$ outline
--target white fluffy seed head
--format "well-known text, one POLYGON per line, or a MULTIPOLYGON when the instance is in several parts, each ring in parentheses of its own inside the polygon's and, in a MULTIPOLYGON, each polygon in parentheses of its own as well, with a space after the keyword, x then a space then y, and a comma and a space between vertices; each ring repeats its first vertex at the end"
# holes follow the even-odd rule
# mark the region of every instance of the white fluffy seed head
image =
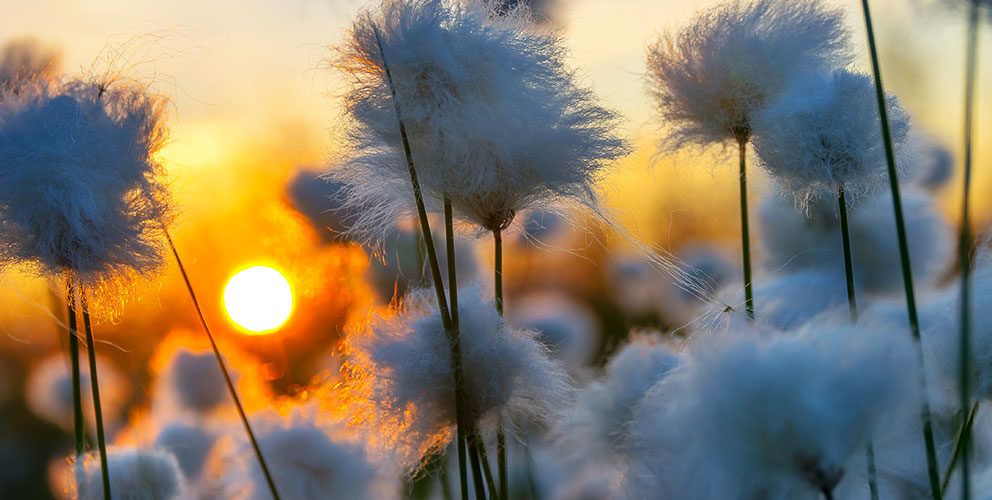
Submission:
POLYGON ((398 217, 413 211, 411 179, 399 131, 396 106, 400 108, 420 184, 430 199, 448 195, 459 217, 488 230, 505 229, 520 210, 558 200, 574 200, 595 206, 593 187, 610 161, 626 153, 627 143, 614 135, 617 115, 597 105, 593 93, 577 84, 578 77, 568 67, 564 45, 559 36, 537 31, 526 17, 516 11, 494 18, 481 3, 464 4, 439 0, 387 0, 360 15, 334 61, 350 84, 345 101, 350 146, 342 166, 329 171, 327 176, 346 185, 346 203, 355 208, 354 231, 375 236, 398 217), (383 52, 395 90, 395 101, 386 77, 383 52))
MULTIPOLYGON (((73 390, 70 363, 66 356, 59 354, 45 358, 32 367, 28 375, 25 388, 25 396, 28 407, 36 415, 67 430, 73 429, 73 390)), ((100 385, 101 403, 105 425, 112 426, 116 421, 130 394, 130 388, 128 383, 114 366, 101 357, 97 357, 97 372, 100 385)), ((84 414, 91 429, 96 429, 93 421, 91 387, 88 364, 84 360, 80 365, 80 385, 84 414)))
POLYGON ((673 127, 667 143, 672 150, 688 144, 707 145, 724 143, 729 140, 747 140, 752 132, 754 115, 785 91, 793 74, 814 68, 842 66, 851 58, 846 49, 849 34, 844 26, 842 11, 828 6, 819 0, 732 0, 698 14, 691 22, 676 33, 669 33, 648 49, 647 63, 650 94, 656 99, 662 118, 673 127))
MULTIPOLYGON (((164 451, 133 448, 108 449, 108 462, 111 490, 114 498, 121 500, 178 500, 184 491, 185 481, 174 456, 164 451)), ((75 500, 97 500, 104 499, 100 460, 96 452, 91 452, 75 464, 75 500)))
POLYGON ((901 408, 915 384, 906 373, 914 368, 914 352, 908 336, 854 327, 817 327, 787 334, 764 336, 750 335, 708 339, 687 358, 684 369, 675 372, 650 390, 635 411, 632 439, 636 459, 655 475, 644 486, 671 493, 669 498, 731 498, 816 499, 823 489, 832 489, 845 474, 844 465, 854 453, 863 452, 865 443, 886 415, 901 408))
POLYGON ((95 84, 72 80, 55 86, 38 86, 4 101, 0 114, 0 264, 31 263, 47 276, 74 274, 85 286, 97 286, 128 275, 150 273, 162 263, 161 224, 171 216, 163 169, 155 156, 167 139, 164 120, 166 101, 147 93, 144 88, 118 84, 101 92, 95 84))
MULTIPOLYGON (((812 72, 798 77, 784 94, 754 118, 754 148, 762 165, 796 201, 804 209, 810 200, 822 196, 833 200, 842 187, 851 200, 870 193, 888 184, 888 172, 874 84, 869 76, 842 70, 829 72, 812 72)), ((894 147, 900 149, 909 131, 909 118, 895 97, 890 95, 887 99, 889 126, 894 147)))
POLYGON ((158 382, 163 401, 182 409, 203 413, 210 411, 228 400, 229 396, 222 374, 213 353, 209 351, 193 352, 185 348, 178 348, 173 354, 158 382))
POLYGON ((217 438, 212 432, 199 425, 177 421, 163 426, 154 441, 155 448, 163 450, 173 454, 185 477, 193 481, 199 478, 205 462, 217 438))
MULTIPOLYGON (((368 327, 350 332, 345 342, 346 363, 342 369, 349 377, 347 388, 352 418, 372 427, 369 431, 384 440, 383 447, 393 450, 401 464, 412 469, 426 453, 443 445, 450 437, 450 428, 455 422, 455 402, 451 347, 430 291, 424 290, 408 296, 400 311, 392 317, 374 317, 368 327)), ((490 302, 483 300, 481 291, 475 285, 459 289, 459 333, 464 379, 464 391, 468 425, 485 431, 497 415, 505 415, 505 425, 544 424, 556 420, 571 399, 572 391, 568 375, 533 332, 509 327, 490 302)))

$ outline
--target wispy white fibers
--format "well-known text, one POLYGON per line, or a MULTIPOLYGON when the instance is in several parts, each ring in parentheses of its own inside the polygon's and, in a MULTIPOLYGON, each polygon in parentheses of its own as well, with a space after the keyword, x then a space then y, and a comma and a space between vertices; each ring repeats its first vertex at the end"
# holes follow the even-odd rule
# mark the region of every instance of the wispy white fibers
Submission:
POLYGON ((813 68, 843 66, 850 58, 845 48, 848 38, 841 11, 819 0, 732 0, 699 13, 691 22, 676 33, 668 33, 648 50, 647 66, 650 91, 667 126, 672 126, 668 142, 673 149, 690 144, 707 145, 724 143, 729 140, 747 140, 752 131, 754 115, 785 91, 793 75, 813 68))
POLYGON ((682 357, 656 339, 646 336, 636 336, 615 355, 608 363, 603 377, 589 384, 578 393, 576 404, 569 411, 557 431, 562 449, 580 458, 603 460, 612 464, 629 449, 629 425, 633 417, 634 408, 648 390, 682 364, 682 357))
POLYGON ((147 273, 161 264, 160 221, 170 215, 162 169, 155 156, 167 139, 163 119, 166 102, 141 88, 119 83, 100 93, 97 85, 80 81, 71 81, 52 87, 38 86, 6 100, 0 108, 0 264, 27 262, 36 265, 41 274, 52 276, 72 272, 86 286, 96 286, 133 273, 147 273))
MULTIPOLYGON (((835 196, 810 201, 805 212, 796 211, 791 202, 779 195, 764 198, 759 208, 759 233, 764 253, 764 268, 789 274, 804 269, 835 273, 844 265, 838 208, 835 196)), ((892 257, 898 254, 898 241, 893 220, 891 194, 883 192, 849 204, 849 228, 851 236, 855 283, 871 293, 900 292, 903 284, 900 262, 892 257)), ((936 209, 933 197, 920 191, 908 190, 903 192, 903 207, 908 239, 912 253, 912 267, 915 280, 924 284, 935 285, 940 273, 944 272, 950 264, 951 250, 951 231, 943 217, 936 209)))
MULTIPOLYGON (((828 72, 811 72, 796 78, 789 90, 757 115, 753 122, 755 150, 763 167, 777 180, 784 190, 794 196, 799 207, 805 207, 810 199, 822 196, 834 198, 842 187, 849 198, 855 198, 870 193, 888 184, 888 176, 878 110, 874 86, 871 77, 843 70, 828 72)), ((895 148, 901 147, 909 131, 909 118, 893 95, 887 101, 890 134, 895 148)))
MULTIPOLYGON (((53 355, 42 360, 32 367, 26 380, 24 392, 28 408, 36 415, 67 430, 73 429, 73 409, 71 372, 68 359, 61 355, 53 355)), ((107 361, 97 357, 101 402, 106 425, 113 426, 130 394, 130 388, 126 379, 107 361)), ((80 375, 84 413, 92 429, 93 422, 91 389, 88 364, 81 362, 80 375)))
MULTIPOLYGON (((108 451, 109 474, 114 498, 118 500, 178 500, 184 492, 185 482, 174 456, 167 452, 134 448, 113 448, 108 451)), ((75 466, 75 500, 98 500, 104 498, 99 461, 92 453, 84 456, 75 466)))
POLYGON ((850 326, 813 328, 787 334, 696 337, 703 339, 684 363, 684 369, 675 372, 651 389, 635 410, 630 447, 639 464, 655 474, 632 477, 632 485, 639 497, 686 499, 762 498, 772 500, 816 499, 847 476, 857 481, 858 471, 845 471, 845 463, 863 448, 872 432, 885 422, 885 417, 903 406, 915 383, 905 374, 914 367, 914 353, 909 338, 850 326))
MULTIPOLYGON (((445 443, 455 422, 454 385, 450 354, 450 343, 429 291, 420 291, 408 296, 398 312, 370 318, 368 326, 350 331, 345 341, 346 360, 342 370, 347 376, 349 414, 355 421, 369 426, 369 433, 382 440, 381 447, 393 451, 404 468, 414 468, 426 452, 445 443)), ((553 360, 547 347, 538 340, 536 332, 510 328, 476 286, 459 289, 460 342, 463 362, 465 410, 469 424, 486 432, 497 415, 503 415, 510 424, 546 423, 555 419, 567 405, 572 394, 569 377, 559 363, 553 360)))
POLYGON ((593 187, 610 161, 626 153, 628 145, 614 135, 618 116, 597 105, 593 93, 577 84, 578 77, 569 67, 565 44, 555 33, 537 30, 522 12, 493 17, 481 2, 458 3, 440 0, 388 0, 360 14, 333 61, 349 84, 344 101, 349 141, 343 165, 328 172, 327 176, 346 185, 346 204, 355 208, 354 231, 375 237, 393 225, 397 215, 412 212, 410 175, 402 148, 394 102, 386 78, 376 35, 378 31, 395 89, 421 186, 436 200, 447 193, 458 216, 487 230, 504 229, 518 212, 539 202, 543 205, 565 199, 596 206, 593 187))
MULTIPOLYGON (((295 409, 289 417, 283 418, 271 411, 257 416, 254 421, 258 442, 273 477, 278 478, 280 497, 285 500, 308 500, 326 498, 365 500, 384 500, 395 497, 396 488, 390 488, 385 484, 377 466, 371 462, 363 443, 336 431, 334 427, 324 428, 295 409)), ((235 451, 224 478, 226 498, 233 500, 266 500, 272 498, 264 476, 247 442, 243 442, 240 449, 235 451)))

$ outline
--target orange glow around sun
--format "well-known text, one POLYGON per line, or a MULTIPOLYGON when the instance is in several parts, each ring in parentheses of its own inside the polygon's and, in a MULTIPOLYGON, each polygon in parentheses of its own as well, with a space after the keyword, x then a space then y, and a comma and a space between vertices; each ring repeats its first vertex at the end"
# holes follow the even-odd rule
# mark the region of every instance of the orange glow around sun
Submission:
POLYGON ((293 294, 289 283, 279 271, 270 267, 254 266, 243 270, 234 275, 228 282, 224 292, 224 303, 230 319, 251 334, 267 334, 277 329, 289 318, 293 304, 293 294))

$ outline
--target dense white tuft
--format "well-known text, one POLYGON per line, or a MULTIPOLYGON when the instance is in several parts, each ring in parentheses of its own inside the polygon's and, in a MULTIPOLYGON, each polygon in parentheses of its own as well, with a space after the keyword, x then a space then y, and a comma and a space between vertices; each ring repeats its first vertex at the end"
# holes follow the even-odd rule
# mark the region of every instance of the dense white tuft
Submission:
POLYGON ((527 295, 510 309, 508 320, 515 327, 537 332, 537 339, 548 347, 553 356, 564 364, 571 373, 578 373, 591 362, 601 342, 601 328, 595 313, 586 306, 564 294, 551 292, 542 292, 527 295))
MULTIPOLYGON (((342 370, 350 375, 351 417, 372 425, 372 431, 386 441, 383 446, 396 451, 399 462, 413 468, 426 452, 443 444, 455 420, 454 382, 450 344, 429 289, 409 295, 397 315, 373 317, 368 328, 351 331, 346 340, 346 363, 342 370)), ((561 414, 571 398, 572 391, 568 375, 533 331, 514 329, 507 325, 491 303, 484 300, 478 287, 470 286, 459 290, 460 343, 463 367, 468 426, 484 429, 498 415, 504 415, 509 425, 541 424, 552 421, 561 414)))
POLYGON ((398 216, 413 212, 411 179, 401 141, 395 106, 401 110, 420 184, 435 203, 447 193, 459 217, 488 230, 505 229, 519 210, 566 199, 595 206, 594 186, 609 162, 627 152, 626 142, 614 136, 617 115, 597 105, 593 93, 577 84, 578 76, 568 68, 565 45, 557 35, 538 31, 520 10, 494 17, 481 3, 461 3, 438 0, 389 0, 360 14, 333 62, 342 72, 350 88, 344 96, 350 146, 342 165, 329 171, 326 176, 345 185, 346 205, 355 208, 353 230, 375 238, 394 224, 398 216), (376 35, 378 32, 397 96, 394 103, 376 35))
MULTIPOLYGON (((73 398, 72 377, 69 360, 63 355, 52 355, 39 362, 31 368, 27 378, 24 392, 28 408, 36 415, 67 430, 73 429, 73 398)), ((130 388, 128 383, 114 366, 101 357, 97 357, 98 379, 100 383, 101 403, 105 425, 110 427, 114 425, 130 394, 130 388)), ((91 429, 95 429, 92 408, 91 384, 88 364, 83 358, 80 364, 80 377, 81 395, 85 418, 91 429)))
POLYGON ((729 140, 747 140, 752 133, 754 115, 785 91, 793 75, 813 68, 841 66, 851 58, 845 49, 848 37, 841 10, 829 7, 819 0, 732 0, 701 12, 686 26, 675 33, 669 33, 648 49, 647 67, 650 90, 667 125, 674 127, 669 136, 669 144, 673 149, 688 144, 706 145, 723 143, 729 140))
MULTIPOLYGON (((760 239, 765 253, 763 265, 766 269, 788 273, 804 269, 835 273, 843 277, 844 262, 838 203, 835 197, 827 197, 810 203, 806 212, 797 212, 791 203, 781 197, 771 196, 763 200, 758 210, 760 239)), ((849 220, 855 280, 858 286, 873 293, 900 292, 903 285, 891 196, 887 192, 849 204, 849 220)), ((935 208, 933 198, 926 193, 908 190, 903 192, 902 200, 908 240, 913 253, 911 261, 914 277, 920 285, 933 285, 951 262, 951 231, 943 217, 935 208)))
MULTIPOLYGON (((173 455, 162 451, 131 448, 108 449, 108 464, 111 489, 114 500, 178 500, 184 491, 185 485, 183 476, 173 455)), ((76 463, 75 500, 99 500, 104 498, 99 458, 93 453, 89 453, 76 463)))
POLYGON ((636 405, 652 387, 682 364, 682 358, 667 346, 648 336, 635 337, 610 360, 606 367, 606 372, 602 378, 591 383, 578 394, 576 403, 565 418, 557 432, 563 445, 569 452, 588 459, 593 457, 610 462, 623 454, 628 447, 629 425, 636 405))
POLYGON ((185 476, 192 481, 199 477, 208 455, 217 439, 213 432, 207 430, 202 426, 180 422, 174 422, 162 427, 154 441, 154 447, 172 453, 185 476))
MULTIPOLYGON (((852 199, 871 193, 888 183, 888 173, 874 84, 869 76, 841 70, 830 72, 812 72, 796 78, 789 90, 767 108, 757 114, 753 122, 755 151, 763 166, 796 201, 799 206, 805 208, 810 200, 822 196, 833 199, 841 188, 852 199)), ((909 118, 894 96, 888 96, 887 103, 890 132, 894 147, 901 148, 909 130, 909 118)))
POLYGON ((199 412, 208 412, 227 401, 229 397, 226 385, 214 354, 209 351, 193 352, 185 348, 178 348, 173 354, 158 382, 162 402, 183 409, 199 412))
POLYGON ((341 206, 342 202, 342 186, 338 183, 322 179, 317 173, 304 169, 300 169, 293 175, 287 186, 287 195, 293 207, 307 218, 323 242, 346 241, 345 234, 346 226, 345 222, 349 217, 349 212, 341 206))
POLYGON ((155 156, 168 137, 164 126, 165 100, 149 94, 142 88, 119 84, 103 90, 92 84, 74 81, 50 88, 40 86, 5 101, 0 110, 0 265, 24 262, 35 264, 43 275, 57 275, 72 272, 86 285, 97 285, 131 273, 147 274, 162 263, 161 225, 170 215, 167 189, 163 180, 163 170, 155 156))
POLYGON ((897 411, 905 402, 915 382, 911 375, 915 357, 908 335, 893 335, 855 327, 821 327, 788 334, 764 336, 749 335, 706 339, 685 362, 684 366, 651 389, 635 410, 630 447, 639 463, 656 475, 635 477, 632 486, 643 494, 664 492, 665 498, 721 499, 725 498, 816 499, 822 490, 831 490, 847 472, 844 464, 854 455, 863 451, 868 439, 889 412, 897 411))

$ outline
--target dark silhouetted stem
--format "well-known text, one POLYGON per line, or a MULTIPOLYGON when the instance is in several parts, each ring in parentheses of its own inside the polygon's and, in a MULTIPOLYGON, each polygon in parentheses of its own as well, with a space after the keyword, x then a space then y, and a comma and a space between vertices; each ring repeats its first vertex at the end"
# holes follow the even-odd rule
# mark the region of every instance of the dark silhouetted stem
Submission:
POLYGON ((485 445, 477 431, 475 435, 475 439, 479 449, 479 454, 484 475, 490 498, 494 498, 498 496, 498 491, 490 465, 485 445))
POLYGON ((89 372, 97 437, 98 451, 100 459, 101 475, 103 490, 104 500, 111 500, 111 488, 102 410, 100 398, 94 340, 93 336, 85 291, 81 291, 80 296, 89 364, 89 372))
MULTIPOLYGON (((497 311, 502 317, 504 313, 503 274, 503 255, 502 234, 500 230, 494 230, 493 234, 494 248, 494 299, 497 311)), ((500 415, 497 430, 497 464, 499 480, 499 500, 507 500, 509 488, 508 479, 506 442, 504 426, 500 415)))
POLYGON ((176 261, 202 327, 206 333, 217 362, 221 370, 228 391, 231 396, 243 425, 245 429, 266 481, 267 485, 274 500, 281 500, 269 470, 232 381, 231 377, 210 329, 203 314, 184 266, 172 239, 163 224, 163 229, 168 243, 176 261))
MULTIPOLYGON (((911 335, 916 345, 918 360, 923 366, 923 355, 911 268, 909 251, 903 213, 894 151, 888 119, 883 85, 868 0, 862 0, 862 5, 875 86, 889 179, 891 191, 898 242, 911 335)), ((938 467, 936 455, 930 406, 927 396, 926 371, 922 368, 919 372, 919 382, 923 397, 921 405, 921 417, 926 456, 929 483, 933 500, 942 500, 938 467)))
POLYGON ((754 321, 755 315, 752 283, 750 239, 747 194, 746 159, 746 140, 740 139, 738 143, 739 147, 739 173, 742 252, 742 264, 744 284, 746 314, 748 319, 754 321))
POLYGON ((956 434, 952 454, 945 470, 941 484, 941 488, 942 492, 946 492, 950 478, 963 450, 963 437, 970 434, 975 416, 979 406, 979 402, 974 402, 966 417, 962 421, 956 434))
POLYGON ((75 303, 75 292, 71 277, 67 282, 68 332, 68 347, 70 356, 72 385, 74 436, 76 456, 81 456, 85 450, 85 425, 82 408, 81 384, 79 350, 79 341, 77 327, 77 317, 75 303))

